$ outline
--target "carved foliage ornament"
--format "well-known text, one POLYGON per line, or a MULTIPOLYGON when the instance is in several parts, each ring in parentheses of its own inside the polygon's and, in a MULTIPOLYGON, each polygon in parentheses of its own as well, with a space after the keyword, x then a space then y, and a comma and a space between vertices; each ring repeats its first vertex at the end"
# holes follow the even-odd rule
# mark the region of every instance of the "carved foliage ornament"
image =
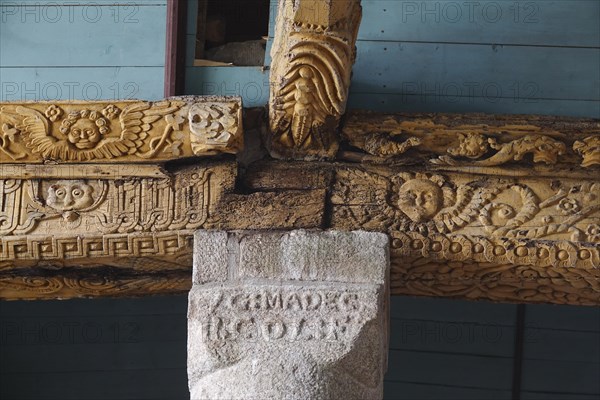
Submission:
POLYGON ((360 2, 356 0, 342 0, 324 1, 304 0, 296 1, 286 0, 280 2, 276 38, 272 48, 273 65, 271 75, 270 129, 272 134, 271 149, 272 155, 284 157, 304 156, 321 158, 334 156, 337 150, 336 130, 340 117, 344 113, 349 90, 351 69, 356 53, 354 46, 361 16, 360 2))
POLYGON ((418 161, 443 166, 458 166, 491 167, 512 164, 522 161, 548 165, 581 163, 585 168, 600 163, 600 136, 585 136, 589 134, 600 134, 600 123, 596 120, 562 120, 557 118, 532 116, 524 120, 519 116, 489 116, 477 115, 382 115, 356 112, 349 117, 343 129, 344 135, 349 144, 383 160, 393 159, 407 163, 418 161))
POLYGON ((462 234, 495 238, 512 238, 558 240, 599 243, 598 224, 600 217, 600 183, 558 182, 491 178, 474 179, 459 175, 453 179, 438 174, 401 172, 394 175, 382 174, 355 169, 339 172, 332 196, 335 226, 361 227, 366 229, 408 232, 419 232, 423 234, 462 234))
POLYGON ((242 145, 241 106, 239 99, 227 98, 183 98, 154 103, 133 101, 112 103, 5 103, 0 104, 0 162, 19 162, 36 163, 50 160, 68 162, 125 160, 130 161, 163 160, 220 153, 236 153, 242 145))

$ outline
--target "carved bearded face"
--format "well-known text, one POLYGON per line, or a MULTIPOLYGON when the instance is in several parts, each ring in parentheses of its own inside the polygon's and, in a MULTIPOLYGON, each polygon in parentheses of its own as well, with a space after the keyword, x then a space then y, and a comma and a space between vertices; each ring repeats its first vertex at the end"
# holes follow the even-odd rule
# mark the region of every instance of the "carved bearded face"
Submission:
POLYGON ((87 118, 80 118, 69 129, 67 137, 68 141, 80 150, 84 150, 94 148, 101 139, 101 134, 95 122, 87 118))
POLYGON ((48 197, 46 201, 47 205, 52 208, 62 212, 75 211, 87 208, 93 204, 94 200, 92 196, 93 192, 93 188, 81 180, 69 181, 64 180, 50 186, 48 190, 48 197))
POLYGON ((414 179, 408 181, 401 186, 399 190, 398 203, 399 208, 414 222, 422 222, 435 216, 441 208, 443 203, 443 194, 442 189, 433 182, 425 179, 414 179))

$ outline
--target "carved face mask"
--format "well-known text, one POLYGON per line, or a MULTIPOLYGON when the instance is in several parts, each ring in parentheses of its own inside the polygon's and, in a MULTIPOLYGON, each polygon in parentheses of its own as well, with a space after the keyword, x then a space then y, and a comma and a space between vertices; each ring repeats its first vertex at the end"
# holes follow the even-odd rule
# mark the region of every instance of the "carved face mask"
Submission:
POLYGON ((49 187, 48 192, 48 197, 46 201, 47 205, 52 208, 62 212, 76 211, 84 209, 90 206, 94 203, 93 195, 93 189, 91 186, 80 180, 69 181, 64 179, 49 187))
POLYGON ((70 129, 67 137, 69 142, 77 148, 82 150, 94 148, 101 138, 101 134, 94 122, 86 118, 82 118, 77 121, 70 129))
POLYGON ((398 207, 414 222, 422 222, 435 216, 440 209, 443 202, 443 192, 436 184, 428 180, 422 179, 415 179, 407 182, 402 185, 399 191, 398 207))

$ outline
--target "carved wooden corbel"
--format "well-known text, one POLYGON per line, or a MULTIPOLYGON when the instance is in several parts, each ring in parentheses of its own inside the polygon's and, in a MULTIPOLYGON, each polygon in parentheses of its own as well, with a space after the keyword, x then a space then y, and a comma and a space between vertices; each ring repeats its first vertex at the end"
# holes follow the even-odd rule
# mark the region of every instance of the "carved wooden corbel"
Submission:
POLYGON ((351 69, 356 56, 355 44, 361 17, 360 0, 280 0, 275 37, 272 49, 270 116, 270 133, 267 142, 271 155, 278 158, 297 158, 316 159, 333 158, 338 150, 337 126, 346 106, 351 76, 351 69))

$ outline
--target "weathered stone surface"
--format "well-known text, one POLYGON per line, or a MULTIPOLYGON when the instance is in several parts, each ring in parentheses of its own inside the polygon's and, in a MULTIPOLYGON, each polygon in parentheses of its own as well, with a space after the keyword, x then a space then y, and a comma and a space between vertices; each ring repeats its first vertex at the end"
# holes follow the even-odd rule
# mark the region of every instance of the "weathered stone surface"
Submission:
POLYGON ((195 283, 189 296, 188 363, 189 384, 192 399, 376 399, 382 398, 382 381, 386 366, 387 321, 386 317, 387 279, 389 264, 387 235, 362 232, 309 232, 305 231, 256 233, 207 231, 195 235, 195 283), (226 260, 220 267, 225 272, 215 273, 216 263, 226 260))
POLYGON ((0 103, 0 163, 87 162, 152 162, 165 161, 186 157, 224 153, 237 153, 243 145, 242 110, 241 99, 232 97, 189 97, 172 98, 159 102, 126 101, 104 102, 48 102, 0 103))

